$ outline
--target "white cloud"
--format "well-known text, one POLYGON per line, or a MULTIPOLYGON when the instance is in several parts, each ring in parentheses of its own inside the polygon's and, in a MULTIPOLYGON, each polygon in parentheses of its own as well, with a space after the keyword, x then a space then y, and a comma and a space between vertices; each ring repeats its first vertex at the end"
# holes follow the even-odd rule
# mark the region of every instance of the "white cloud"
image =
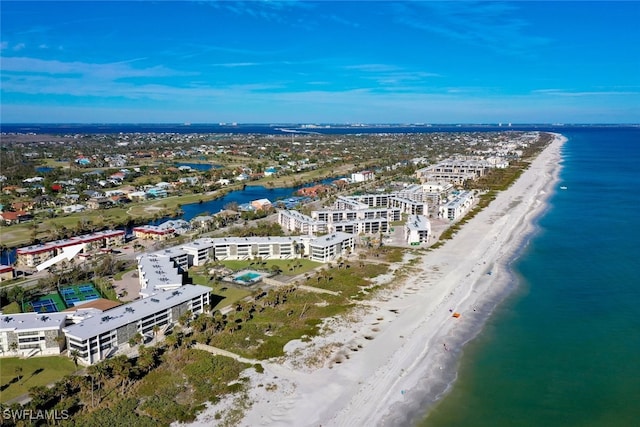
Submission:
POLYGON ((134 68, 128 65, 136 60, 104 64, 80 62, 76 61, 72 62, 66 62, 55 60, 44 60, 36 58, 22 57, 1 57, 3 73, 52 74, 50 75, 67 74, 73 74, 87 76, 104 79, 114 79, 137 77, 161 77, 183 75, 193 75, 194 73, 181 72, 167 68, 163 66, 156 66, 145 68, 134 68))

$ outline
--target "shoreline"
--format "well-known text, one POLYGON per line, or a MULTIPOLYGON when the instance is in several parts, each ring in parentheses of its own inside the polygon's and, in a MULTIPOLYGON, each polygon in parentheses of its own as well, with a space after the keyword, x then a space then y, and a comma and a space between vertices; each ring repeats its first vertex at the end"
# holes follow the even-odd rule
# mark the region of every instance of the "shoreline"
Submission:
MULTIPOLYGON (((476 337, 495 308, 517 285, 512 265, 525 249, 536 229, 535 222, 548 206, 547 202, 559 178, 562 145, 567 138, 554 133, 554 139, 536 158, 513 185, 498 194, 495 200, 473 218, 450 240, 435 250, 421 256, 410 277, 391 286, 346 317, 327 319, 323 326, 331 331, 313 338, 309 344, 293 341, 286 345, 284 358, 263 362, 264 374, 251 369, 244 372, 251 380, 248 393, 252 403, 239 425, 294 426, 408 425, 416 423, 445 395, 455 381, 464 345, 476 337), (320 366, 309 366, 309 361, 318 359, 318 354, 328 355, 320 366), (453 312, 461 313, 460 319, 452 317, 453 312)), ((191 426, 216 424, 215 413, 234 407, 234 399, 226 399, 208 407, 191 426)), ((400 268, 403 263, 397 263, 392 269, 400 268)))

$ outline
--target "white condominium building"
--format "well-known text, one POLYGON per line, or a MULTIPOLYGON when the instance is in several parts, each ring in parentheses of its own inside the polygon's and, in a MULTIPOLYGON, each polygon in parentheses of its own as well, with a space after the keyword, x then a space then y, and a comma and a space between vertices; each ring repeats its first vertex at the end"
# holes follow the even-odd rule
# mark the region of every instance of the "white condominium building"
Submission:
POLYGON ((145 254, 137 257, 138 263, 138 270, 140 286, 140 297, 146 298, 155 293, 168 290, 174 290, 182 286, 184 282, 184 277, 182 271, 171 258, 159 256, 155 254, 145 254))
POLYGON ((333 206, 333 210, 357 210, 366 209, 372 206, 377 206, 375 205, 371 205, 362 202, 355 197, 338 196, 333 206))
POLYGON ((293 210, 280 210, 278 213, 278 223, 284 230, 310 235, 321 233, 326 233, 328 230, 326 221, 318 220, 293 210))
POLYGON ((375 176, 374 172, 370 171, 360 171, 362 172, 352 173, 351 176, 351 180, 356 183, 374 180, 375 176))
POLYGON ((31 313, 14 314, 0 315, 0 351, 3 356, 14 356, 29 357, 35 355, 58 355, 61 351, 64 337, 62 330, 67 321, 68 313, 51 313, 47 314, 31 313))
POLYGON ((420 215, 410 215, 407 219, 405 226, 405 236, 407 243, 414 245, 418 245, 421 243, 428 243, 431 232, 430 222, 426 216, 420 215))
POLYGON ((313 261, 322 262, 328 262, 339 258, 353 252, 355 245, 355 236, 352 234, 337 232, 332 234, 313 239, 310 243, 309 250, 309 259, 313 261))
POLYGON ((353 221, 369 219, 386 219, 390 221, 397 221, 401 219, 401 213, 399 208, 370 208, 366 207, 365 209, 349 210, 322 210, 312 211, 311 218, 318 221, 323 221, 331 225, 331 223, 345 221, 353 221))
POLYGON ((208 238, 202 238, 177 247, 187 253, 193 265, 201 265, 210 260, 245 260, 260 257, 264 259, 286 259, 299 258, 308 254, 308 245, 312 238, 311 236, 267 236, 208 238))
POLYGON ((470 191, 465 191, 456 195, 454 199, 441 206, 439 210, 439 217, 451 220, 452 221, 456 220, 465 214, 472 206, 474 201, 474 193, 470 191))
POLYGON ((188 311, 195 315, 203 312, 204 306, 210 304, 210 294, 211 288, 198 285, 185 285, 175 290, 154 293, 147 297, 104 312, 94 309, 87 310, 84 317, 79 323, 66 326, 63 330, 67 338, 67 346, 70 351, 76 350, 79 355, 79 361, 84 364, 89 365, 97 362, 116 353, 121 347, 127 346, 130 339, 138 334, 152 338, 155 325, 162 328, 176 323, 182 314, 188 311))

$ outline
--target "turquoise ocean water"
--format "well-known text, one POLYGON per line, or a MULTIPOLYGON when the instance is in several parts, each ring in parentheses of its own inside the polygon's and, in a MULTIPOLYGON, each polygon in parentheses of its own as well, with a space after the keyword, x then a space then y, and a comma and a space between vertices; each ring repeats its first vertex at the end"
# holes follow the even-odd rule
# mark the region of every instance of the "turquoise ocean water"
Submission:
POLYGON ((556 193, 551 197, 548 210, 537 220, 538 230, 514 264, 517 285, 515 291, 497 307, 481 333, 465 347, 456 381, 449 394, 435 406, 419 425, 432 427, 455 426, 542 426, 546 427, 597 426, 640 426, 640 128, 574 128, 562 133, 570 140, 563 146, 563 165, 556 193))

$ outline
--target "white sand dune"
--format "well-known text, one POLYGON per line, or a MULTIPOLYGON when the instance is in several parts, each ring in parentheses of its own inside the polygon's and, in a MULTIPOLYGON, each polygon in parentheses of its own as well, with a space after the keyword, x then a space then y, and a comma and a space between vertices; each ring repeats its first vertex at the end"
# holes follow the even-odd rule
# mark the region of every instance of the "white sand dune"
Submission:
MULTIPOLYGON (((315 338, 310 343, 290 342, 286 348, 288 355, 281 360, 265 363, 264 374, 250 373, 252 384, 250 395, 253 403, 240 424, 248 426, 362 426, 406 425, 422 415, 421 411, 442 396, 455 378, 458 359, 463 345, 477 333, 493 308, 513 286, 514 280, 508 266, 533 232, 533 219, 545 209, 547 197, 553 193, 560 167, 560 150, 565 138, 557 134, 555 139, 508 190, 501 192, 491 204, 465 225, 452 240, 424 256, 411 277, 356 310, 351 319, 329 319, 326 324, 332 331, 315 338), (452 312, 461 313, 459 318, 452 317, 452 312)), ((215 425, 214 414, 234 404, 226 399, 223 403, 209 407, 192 425, 215 425)))

